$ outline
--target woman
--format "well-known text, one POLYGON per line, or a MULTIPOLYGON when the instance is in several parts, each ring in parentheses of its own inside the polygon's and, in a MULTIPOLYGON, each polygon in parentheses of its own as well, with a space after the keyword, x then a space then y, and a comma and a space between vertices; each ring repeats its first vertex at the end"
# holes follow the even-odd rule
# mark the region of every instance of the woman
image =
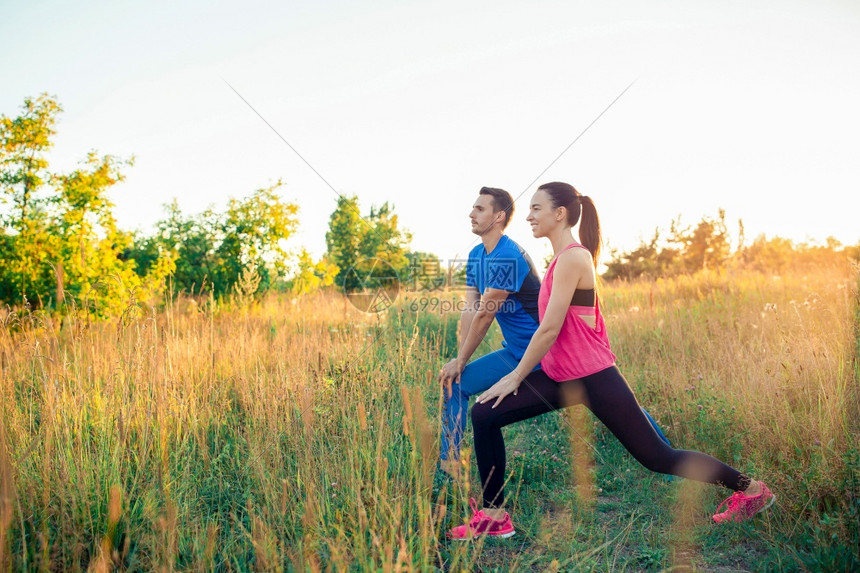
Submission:
POLYGON ((702 453, 674 449, 662 441, 647 420, 626 381, 616 367, 595 291, 595 272, 601 239, 598 217, 592 199, 581 195, 569 184, 556 182, 542 185, 532 197, 528 221, 535 237, 547 237, 551 241, 555 256, 548 268, 542 284, 538 301, 540 324, 517 367, 478 397, 471 413, 475 440, 475 453, 483 486, 483 510, 472 504, 474 513, 469 523, 453 528, 447 535, 454 539, 470 539, 482 534, 507 538, 516 532, 504 507, 505 451, 501 427, 561 408, 584 403, 642 465, 653 471, 721 485, 736 492, 721 504, 713 518, 716 523, 746 520, 772 504, 776 498, 765 485, 702 453), (571 230, 581 217, 579 244, 574 241, 571 230), (540 361, 542 369, 531 372, 540 361))

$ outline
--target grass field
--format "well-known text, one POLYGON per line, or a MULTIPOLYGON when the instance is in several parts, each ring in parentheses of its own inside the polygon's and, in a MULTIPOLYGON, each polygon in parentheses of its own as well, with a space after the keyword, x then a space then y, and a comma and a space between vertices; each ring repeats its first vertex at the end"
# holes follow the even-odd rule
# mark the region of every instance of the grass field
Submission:
MULTIPOLYGON (((123 319, 92 324, 82 317, 53 320, 37 315, 5 315, 0 333, 0 570, 172 570, 543 571, 734 570, 847 571, 860 569, 860 407, 858 271, 846 264, 793 277, 737 272, 605 286, 603 308, 620 369, 676 446, 707 452, 767 482, 780 498, 773 508, 748 523, 712 526, 708 516, 728 491, 646 472, 581 408, 520 423, 507 430, 510 509, 519 533, 514 538, 457 545, 444 541, 444 531, 467 517, 468 496, 481 497, 474 461, 467 479, 436 490, 433 477, 438 448, 440 393, 433 374, 456 347, 456 315, 410 311, 410 298, 402 296, 391 310, 379 315, 360 314, 336 294, 227 303, 180 301, 158 312, 131 306, 123 319)), ((491 351, 501 341, 495 329, 480 353, 491 351)))

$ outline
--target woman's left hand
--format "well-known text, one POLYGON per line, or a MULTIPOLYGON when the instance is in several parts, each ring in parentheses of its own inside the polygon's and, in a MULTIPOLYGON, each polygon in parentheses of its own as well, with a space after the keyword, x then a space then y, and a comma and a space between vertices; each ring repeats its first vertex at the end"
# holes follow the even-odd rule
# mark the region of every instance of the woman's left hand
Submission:
POLYGON ((477 398, 477 403, 483 404, 495 398, 496 400, 492 407, 494 408, 507 396, 511 394, 516 395, 519 387, 523 379, 515 372, 511 372, 502 378, 496 383, 477 398))

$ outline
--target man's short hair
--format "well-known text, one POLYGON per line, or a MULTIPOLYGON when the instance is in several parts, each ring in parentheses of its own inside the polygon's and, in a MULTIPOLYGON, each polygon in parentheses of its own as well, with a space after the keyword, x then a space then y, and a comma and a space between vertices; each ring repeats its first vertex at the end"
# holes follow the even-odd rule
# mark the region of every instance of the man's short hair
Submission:
POLYGON ((514 210, 514 201, 511 195, 503 189, 487 187, 482 187, 479 192, 479 195, 488 195, 492 197, 493 211, 497 212, 501 210, 505 212, 505 220, 503 225, 503 229, 507 227, 511 220, 514 210))

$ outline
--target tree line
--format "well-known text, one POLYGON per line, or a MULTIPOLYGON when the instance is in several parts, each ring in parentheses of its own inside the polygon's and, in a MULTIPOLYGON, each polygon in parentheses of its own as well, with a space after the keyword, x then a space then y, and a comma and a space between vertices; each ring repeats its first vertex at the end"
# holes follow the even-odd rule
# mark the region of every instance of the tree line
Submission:
POLYGON ((25 306, 50 310, 71 305, 104 315, 114 315, 135 304, 173 294, 228 296, 253 284, 254 292, 277 290, 305 293, 334 284, 346 289, 355 287, 346 270, 362 270, 369 259, 380 259, 399 272, 405 272, 415 254, 407 249, 412 236, 401 228, 392 205, 386 203, 361 216, 357 197, 339 197, 326 238, 328 253, 316 260, 304 249, 288 250, 287 241, 298 227, 298 205, 279 197, 280 181, 240 199, 230 199, 224 211, 211 208, 197 214, 183 214, 175 200, 167 206, 153 233, 129 232, 118 227, 109 193, 124 178, 123 170, 132 166, 135 160, 90 152, 73 172, 65 173, 52 169, 47 159, 62 108, 55 97, 45 94, 35 98, 26 98, 17 117, 0 116, 0 303, 13 307, 25 306))
MULTIPOLYGON (((47 158, 62 108, 55 97, 43 94, 35 98, 26 98, 17 117, 0 116, 0 305, 55 310, 69 306, 112 317, 137 304, 180 294, 224 297, 276 290, 302 294, 332 285, 348 293, 366 287, 366 278, 382 270, 410 288, 429 290, 451 283, 453 269, 444 269, 435 254, 410 251, 411 234, 401 227, 393 206, 387 202, 362 215, 357 196, 340 196, 330 217, 324 255, 316 260, 305 249, 289 250, 286 242, 298 227, 298 205, 280 198, 281 180, 240 199, 229 199, 225 210, 208 209, 198 214, 184 214, 174 199, 151 234, 119 229, 109 192, 124 179, 123 171, 133 166, 135 160, 90 152, 71 173, 52 170, 47 158)), ((844 247, 831 238, 824 246, 797 245, 785 239, 760 237, 744 246, 742 222, 738 248, 732 249, 723 210, 716 217, 704 217, 697 225, 684 228, 676 218, 665 237, 660 230, 631 251, 613 251, 604 276, 606 280, 660 277, 739 265, 777 273, 837 258, 860 258, 860 246, 844 247)))
POLYGON ((720 208, 716 217, 705 216, 694 226, 683 226, 679 217, 670 222, 668 233, 658 228, 649 240, 641 240, 638 246, 628 251, 612 250, 603 278, 607 280, 630 280, 640 278, 654 279, 698 272, 706 269, 745 268, 763 272, 778 273, 809 270, 817 266, 843 262, 847 259, 860 260, 860 243, 854 246, 845 246, 832 237, 827 238, 823 245, 794 242, 780 237, 769 238, 764 235, 757 236, 750 244, 746 243, 743 221, 739 220, 739 234, 735 249, 726 222, 726 212, 720 208))

